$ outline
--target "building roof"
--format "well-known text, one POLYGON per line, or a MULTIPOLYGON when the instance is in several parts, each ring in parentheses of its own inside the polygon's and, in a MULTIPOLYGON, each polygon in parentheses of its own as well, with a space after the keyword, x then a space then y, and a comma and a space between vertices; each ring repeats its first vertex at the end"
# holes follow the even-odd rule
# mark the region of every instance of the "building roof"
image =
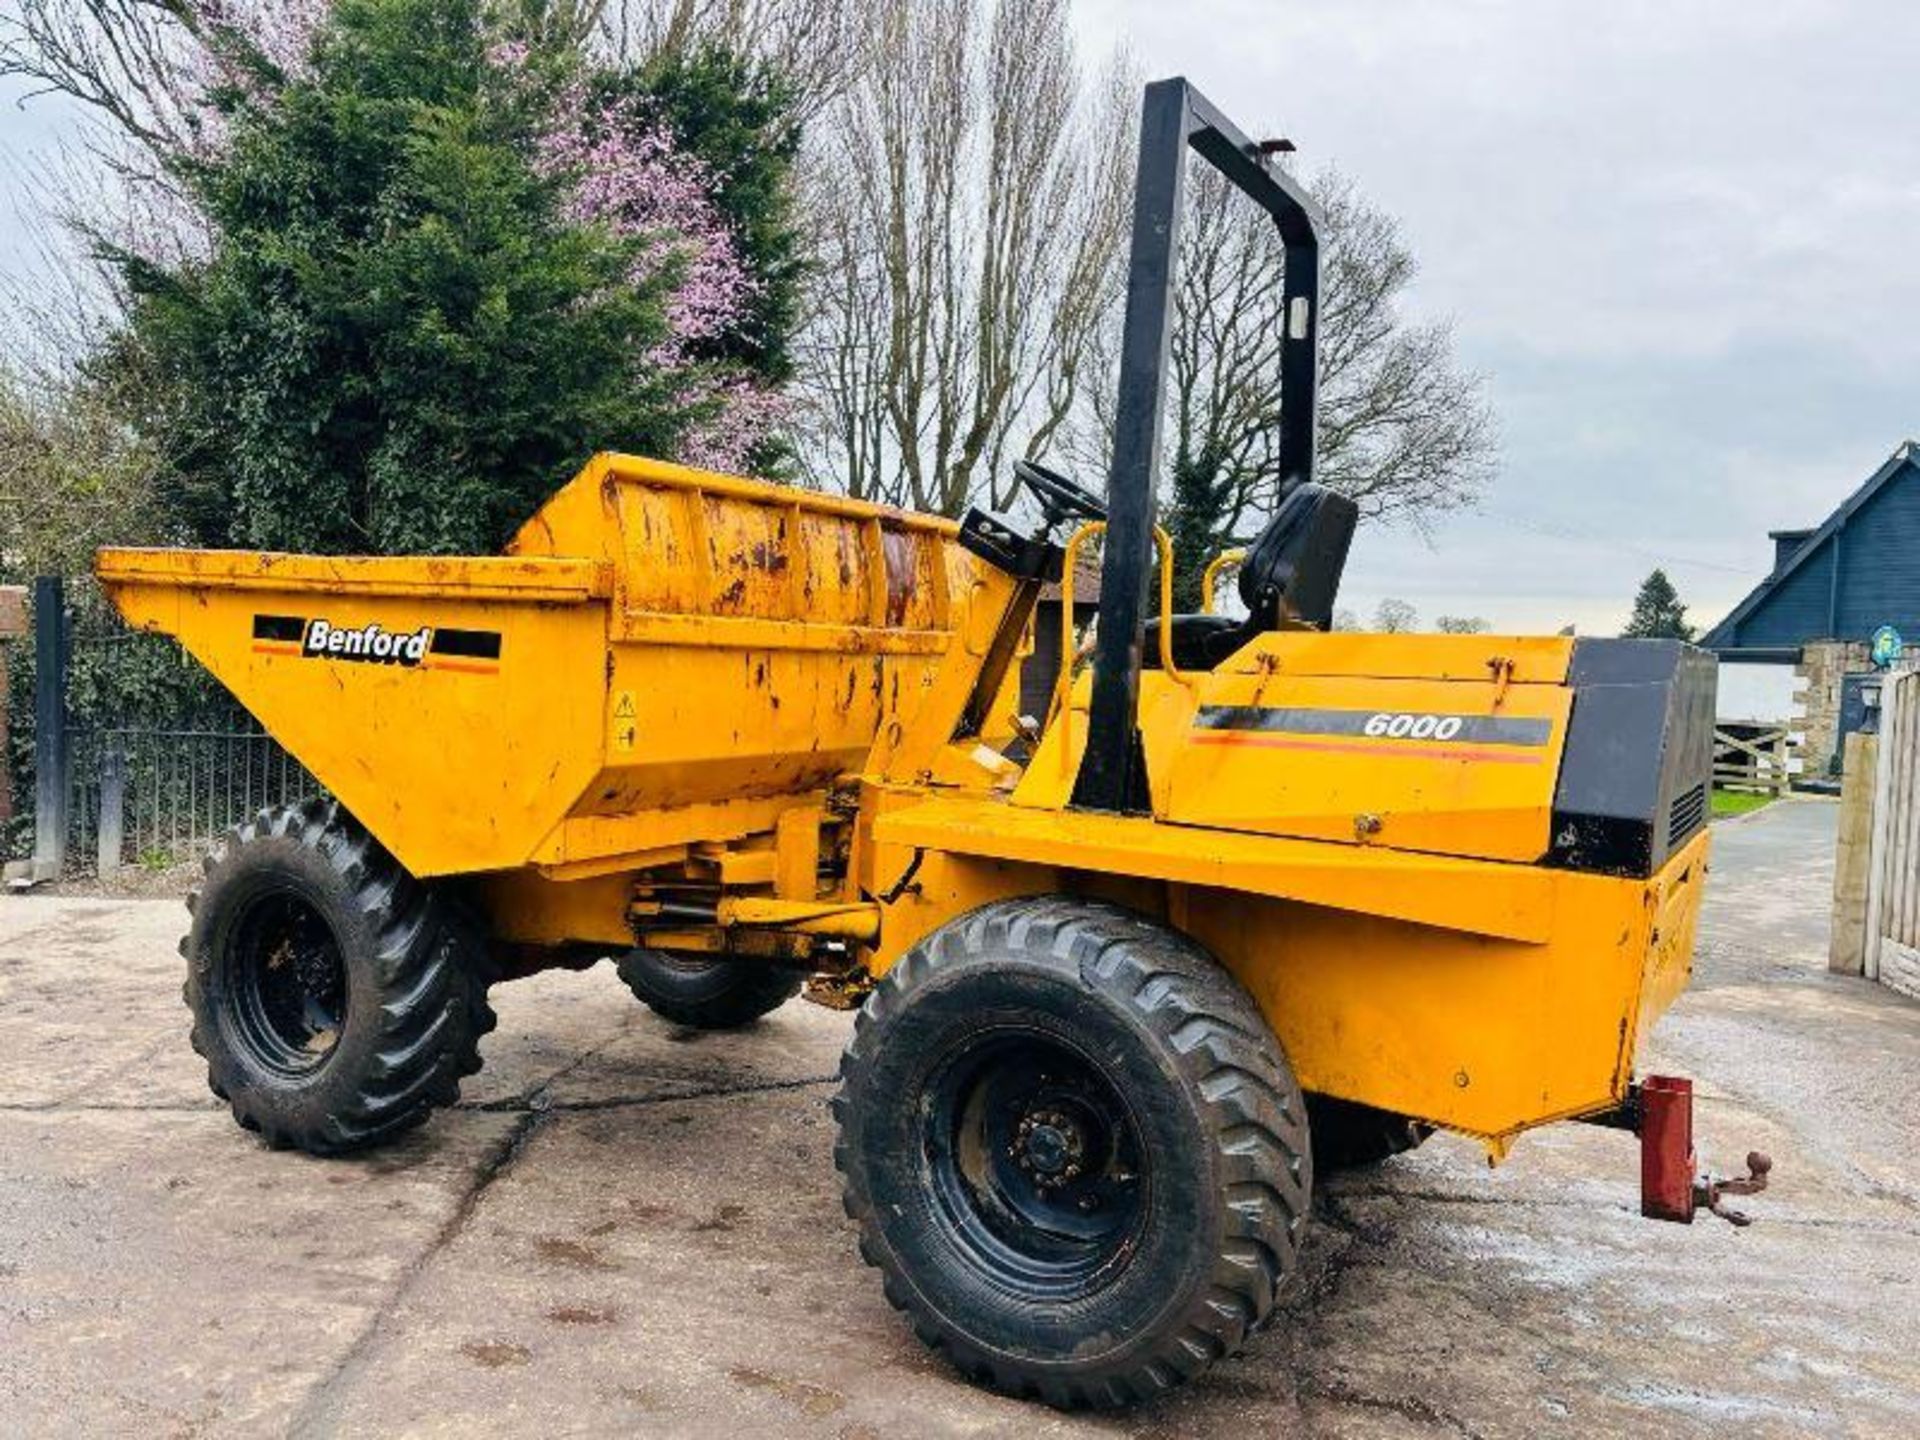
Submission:
POLYGON ((1817 529, 1769 531, 1776 544, 1776 567, 1698 643, 1728 658, 1783 660, 1796 658, 1802 645, 1816 639, 1864 639, 1881 623, 1920 628, 1920 443, 1904 442, 1817 529), (1869 518, 1872 524, 1847 531, 1850 522, 1869 518))
MULTIPOLYGON (((1074 599, 1076 610, 1082 606, 1098 604, 1101 596, 1101 562, 1099 556, 1082 553, 1075 558, 1074 599)), ((1062 588, 1057 584, 1049 584, 1043 587, 1040 597, 1042 602, 1059 602, 1062 588)))

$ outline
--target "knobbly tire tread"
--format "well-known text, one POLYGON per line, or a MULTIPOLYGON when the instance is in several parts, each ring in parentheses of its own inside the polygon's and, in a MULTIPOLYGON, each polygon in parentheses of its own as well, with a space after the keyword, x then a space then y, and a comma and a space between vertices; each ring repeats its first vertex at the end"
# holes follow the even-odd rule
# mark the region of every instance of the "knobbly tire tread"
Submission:
POLYGON ((1152 1400, 1235 1352, 1268 1321, 1296 1264, 1311 1201, 1312 1155, 1304 1098, 1278 1045, 1250 997, 1215 959, 1180 933, 1113 905, 1054 896, 994 903, 938 929, 900 959, 869 995, 845 1051, 832 1110, 838 1126, 835 1153, 846 1213, 859 1227, 859 1253, 882 1274, 884 1294, 924 1343, 969 1378, 1000 1392, 1066 1409, 1116 1409, 1152 1400), (1013 948, 1086 988, 1086 1003, 1124 1006, 1179 1075, 1187 1097, 1195 1097, 1213 1166, 1215 1244, 1207 1273, 1179 1277, 1189 1291, 1177 1317, 1121 1365, 1078 1373, 1068 1366, 997 1353, 936 1312, 912 1277, 901 1272, 867 1187, 866 1165, 855 1151, 856 1108, 875 1102, 861 1091, 891 1028, 918 998, 980 955, 1003 956, 1013 948))
POLYGON ((693 1029, 720 1030, 742 1028, 778 1008, 799 994, 807 978, 802 971, 755 959, 717 960, 711 974, 700 976, 675 968, 670 960, 645 947, 637 947, 618 958, 617 971, 634 996, 667 1021, 693 1029))
POLYGON ((297 1148, 316 1155, 338 1155, 381 1144, 424 1122, 434 1109, 456 1103, 461 1079, 480 1070, 479 1040, 498 1023, 486 995, 491 974, 481 925, 450 892, 415 880, 338 802, 318 799, 265 810, 227 832, 204 857, 202 883, 186 900, 194 924, 179 946, 189 970, 182 994, 193 1015, 190 1043, 207 1062, 209 1089, 229 1105, 236 1121, 274 1148, 297 1148), (266 1074, 248 1058, 223 1022, 208 916, 216 915, 238 875, 287 863, 288 845, 321 864, 316 874, 338 887, 329 899, 357 915, 374 943, 358 950, 329 916, 354 988, 380 1002, 350 1009, 334 1054, 313 1075, 294 1080, 266 1074))

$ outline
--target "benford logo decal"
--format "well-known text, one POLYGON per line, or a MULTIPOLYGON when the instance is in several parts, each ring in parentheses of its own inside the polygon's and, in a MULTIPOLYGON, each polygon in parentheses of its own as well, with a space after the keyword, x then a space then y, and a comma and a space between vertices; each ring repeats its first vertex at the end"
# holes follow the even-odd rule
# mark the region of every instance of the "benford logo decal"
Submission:
POLYGON ((340 627, 322 618, 309 621, 303 640, 302 653, 308 657, 328 655, 350 660, 417 665, 424 658, 433 633, 431 627, 423 626, 411 634, 389 633, 375 622, 356 629, 340 627))
POLYGON ((253 650, 259 653, 314 659, 495 674, 500 666, 501 638, 499 632, 423 626, 410 630, 392 631, 377 622, 353 625, 321 617, 258 614, 253 617, 253 650))

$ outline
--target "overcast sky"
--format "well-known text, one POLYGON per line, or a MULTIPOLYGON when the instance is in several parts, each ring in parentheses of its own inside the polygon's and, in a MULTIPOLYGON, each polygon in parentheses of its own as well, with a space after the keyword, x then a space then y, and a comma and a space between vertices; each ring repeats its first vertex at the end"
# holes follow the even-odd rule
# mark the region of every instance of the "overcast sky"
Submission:
POLYGON ((1416 299, 1423 312, 1452 315, 1465 362, 1485 375, 1505 437, 1498 477, 1479 512, 1441 522, 1431 548, 1408 533, 1361 532, 1342 601, 1364 614, 1389 593, 1434 613, 1481 614, 1503 628, 1617 630, 1637 583, 1655 563, 1666 566, 1699 621, 1717 620, 1767 569, 1767 529, 1817 523, 1902 441, 1920 437, 1920 5, 1901 0, 1853 3, 1590 0, 1075 0, 1089 54, 1123 37, 1150 76, 1184 74, 1249 131, 1292 137, 1305 164, 1334 161, 1400 221, 1422 264, 1416 299))
MULTIPOLYGON (((1429 543, 1407 531, 1362 531, 1342 601, 1366 616, 1384 594, 1408 598, 1423 614, 1477 614, 1509 629, 1617 630, 1639 578, 1664 564, 1700 622, 1716 620, 1767 568, 1767 529, 1816 523, 1902 441, 1920 431, 1920 3, 1795 0, 1610 0, 1074 0, 1089 60, 1121 38, 1149 76, 1184 73, 1248 130, 1294 138, 1306 165, 1335 162, 1399 219, 1423 266, 1414 301, 1422 313, 1452 315, 1465 363, 1485 374, 1504 437, 1498 477, 1480 509, 1441 520, 1429 543)), ((18 111, 0 90, 0 271, 22 264, 19 170, 61 120, 47 105, 18 111)))

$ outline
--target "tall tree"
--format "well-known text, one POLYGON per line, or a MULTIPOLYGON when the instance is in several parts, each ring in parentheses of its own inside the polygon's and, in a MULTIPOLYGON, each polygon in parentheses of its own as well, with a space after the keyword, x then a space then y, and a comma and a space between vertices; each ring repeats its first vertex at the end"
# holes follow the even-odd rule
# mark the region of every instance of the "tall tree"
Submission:
POLYGON ((154 478, 162 458, 124 425, 114 397, 83 377, 46 378, 0 368, 0 578, 12 584, 40 575, 79 573, 102 543, 156 543, 166 535, 154 501, 154 478))
POLYGON ((1644 580, 1636 594, 1630 619, 1622 635, 1634 638, 1667 638, 1690 641, 1695 637, 1695 628, 1686 621, 1686 607, 1681 603, 1676 589, 1662 569, 1655 568, 1644 580))
POLYGON ((1434 627, 1436 632, 1446 634, 1484 634, 1490 629, 1489 621, 1480 616, 1463 616, 1441 615, 1436 617, 1434 627))
POLYGON ((674 64, 715 50, 750 59, 778 77, 790 93, 789 118, 796 127, 804 127, 844 94, 865 65, 877 0, 572 0, 571 11, 604 47, 629 66, 650 67, 661 63, 674 64))
POLYGON ((605 7, 588 0, 300 0, 30 0, 0 38, 0 68, 29 74, 87 104, 103 121, 90 142, 123 186, 106 224, 86 222, 120 302, 107 347, 80 356, 95 377, 139 376, 113 388, 134 399, 133 426, 164 458, 157 494, 187 535, 207 542, 323 549, 491 550, 593 449, 620 446, 727 469, 743 466, 781 416, 771 386, 786 377, 797 264, 786 180, 796 142, 780 77, 711 45, 657 57, 644 67, 609 65, 586 48, 605 7), (144 202, 159 197, 167 224, 138 224, 144 202))
POLYGON ((187 169, 187 186, 216 238, 205 262, 167 265, 127 251, 118 257, 133 302, 119 347, 162 378, 141 428, 178 437, 164 498, 202 542, 327 551, 490 551, 526 516, 595 436, 669 450, 688 426, 666 375, 637 373, 629 358, 667 343, 668 275, 637 271, 640 246, 599 225, 574 224, 557 202, 562 181, 526 161, 526 138, 539 128, 533 92, 491 61, 479 0, 342 0, 315 38, 309 69, 279 85, 231 93, 222 103, 231 140, 187 169))
MULTIPOLYGON (((1359 501, 1364 518, 1423 518, 1470 501, 1484 482, 1495 445, 1494 427, 1477 377, 1459 367, 1447 323, 1411 321, 1400 307, 1418 267, 1396 221, 1337 172, 1328 172, 1311 186, 1327 218, 1323 235, 1317 478, 1359 501)), ((1198 601, 1198 578, 1213 553, 1250 540, 1281 499, 1278 442, 1282 395, 1280 363, 1283 249, 1274 226, 1221 177, 1209 169, 1195 174, 1183 236, 1169 374, 1166 521, 1176 552, 1176 602, 1185 610, 1198 601)), ((1108 430, 1108 396, 1096 390, 1098 451, 1108 430)))
POLYGON ((866 61, 842 97, 819 117, 811 150, 817 277, 801 362, 804 458, 814 479, 853 494, 956 515, 976 494, 999 506, 1011 500, 1010 460, 1043 453, 1078 403, 1089 343, 1113 298, 1130 191, 1134 86, 1117 78, 1086 85, 1069 38, 1066 0, 878 0, 866 61))
POLYGON ((1418 613, 1414 606, 1405 600, 1388 596, 1380 601, 1374 616, 1373 629, 1381 633, 1409 633, 1418 629, 1418 613))

